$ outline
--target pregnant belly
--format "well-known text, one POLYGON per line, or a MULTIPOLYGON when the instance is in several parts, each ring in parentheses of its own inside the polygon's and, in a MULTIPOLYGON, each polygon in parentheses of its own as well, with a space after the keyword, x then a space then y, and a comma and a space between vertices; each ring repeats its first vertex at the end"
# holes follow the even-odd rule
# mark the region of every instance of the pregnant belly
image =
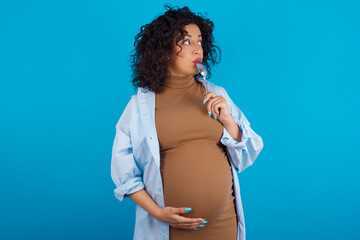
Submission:
POLYGON ((232 193, 233 178, 232 177, 231 166, 222 147, 213 142, 199 141, 196 141, 171 149, 161 152, 161 167, 160 167, 163 183, 165 205, 173 207, 191 207, 192 211, 183 215, 187 217, 199 217, 211 220, 220 217, 224 210, 229 204, 233 204, 234 197, 232 193))

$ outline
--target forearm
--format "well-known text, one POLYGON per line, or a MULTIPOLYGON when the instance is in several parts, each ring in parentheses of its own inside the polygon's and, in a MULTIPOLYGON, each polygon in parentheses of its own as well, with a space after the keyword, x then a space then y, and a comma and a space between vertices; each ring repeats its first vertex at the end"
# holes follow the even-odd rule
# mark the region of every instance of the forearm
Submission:
POLYGON ((225 122, 223 124, 226 129, 233 139, 239 142, 241 141, 242 137, 242 132, 236 122, 234 118, 232 117, 228 119, 230 120, 223 121, 225 122))
POLYGON ((145 189, 142 189, 138 191, 127 196, 130 198, 137 204, 145 210, 151 215, 155 218, 158 218, 161 209, 153 200, 146 191, 145 189))

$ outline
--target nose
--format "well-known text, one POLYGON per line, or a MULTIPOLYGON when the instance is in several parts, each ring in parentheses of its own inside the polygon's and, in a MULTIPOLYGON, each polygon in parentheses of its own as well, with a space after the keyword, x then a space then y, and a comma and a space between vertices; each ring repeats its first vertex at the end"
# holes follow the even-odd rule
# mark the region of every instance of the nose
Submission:
POLYGON ((193 53, 198 55, 202 53, 203 49, 201 45, 196 44, 194 48, 193 53))

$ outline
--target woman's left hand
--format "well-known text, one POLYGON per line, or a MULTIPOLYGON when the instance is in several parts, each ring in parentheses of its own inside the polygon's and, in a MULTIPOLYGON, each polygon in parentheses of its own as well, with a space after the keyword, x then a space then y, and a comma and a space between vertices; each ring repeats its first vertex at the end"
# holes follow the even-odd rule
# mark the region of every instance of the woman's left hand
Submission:
POLYGON ((214 118, 220 121, 223 125, 228 122, 232 117, 230 113, 230 110, 226 101, 224 97, 220 95, 216 95, 216 94, 212 92, 208 92, 204 97, 205 103, 204 102, 202 103, 207 104, 207 108, 209 115, 211 114, 214 118))

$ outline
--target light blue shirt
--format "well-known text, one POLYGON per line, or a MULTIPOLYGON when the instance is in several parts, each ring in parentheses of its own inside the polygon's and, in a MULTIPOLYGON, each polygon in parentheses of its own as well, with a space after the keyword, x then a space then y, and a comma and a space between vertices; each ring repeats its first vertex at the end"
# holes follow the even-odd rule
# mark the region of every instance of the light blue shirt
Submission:
MULTIPOLYGON (((124 110, 116 126, 116 133, 112 149, 111 170, 111 176, 116 186, 114 192, 117 199, 121 201, 130 194, 145 188, 150 197, 162 208, 165 207, 162 182, 160 170, 160 152, 159 143, 155 126, 155 93, 144 88, 138 88, 137 94, 132 95, 130 100, 124 110)), ((228 95, 224 88, 207 81, 209 91, 224 97, 229 107, 232 116, 242 131, 241 143, 233 139, 223 126, 223 134, 220 141, 225 146, 230 160, 233 179, 236 209, 238 220, 238 229, 237 240, 245 240, 245 224, 237 172, 239 173, 248 167, 252 165, 263 147, 263 139, 250 128, 250 123, 239 108, 235 105, 228 95)), ((134 234, 134 240, 169 240, 169 225, 152 217, 147 211, 136 205, 136 218, 134 234)), ((203 85, 204 80, 200 79, 203 85)))

